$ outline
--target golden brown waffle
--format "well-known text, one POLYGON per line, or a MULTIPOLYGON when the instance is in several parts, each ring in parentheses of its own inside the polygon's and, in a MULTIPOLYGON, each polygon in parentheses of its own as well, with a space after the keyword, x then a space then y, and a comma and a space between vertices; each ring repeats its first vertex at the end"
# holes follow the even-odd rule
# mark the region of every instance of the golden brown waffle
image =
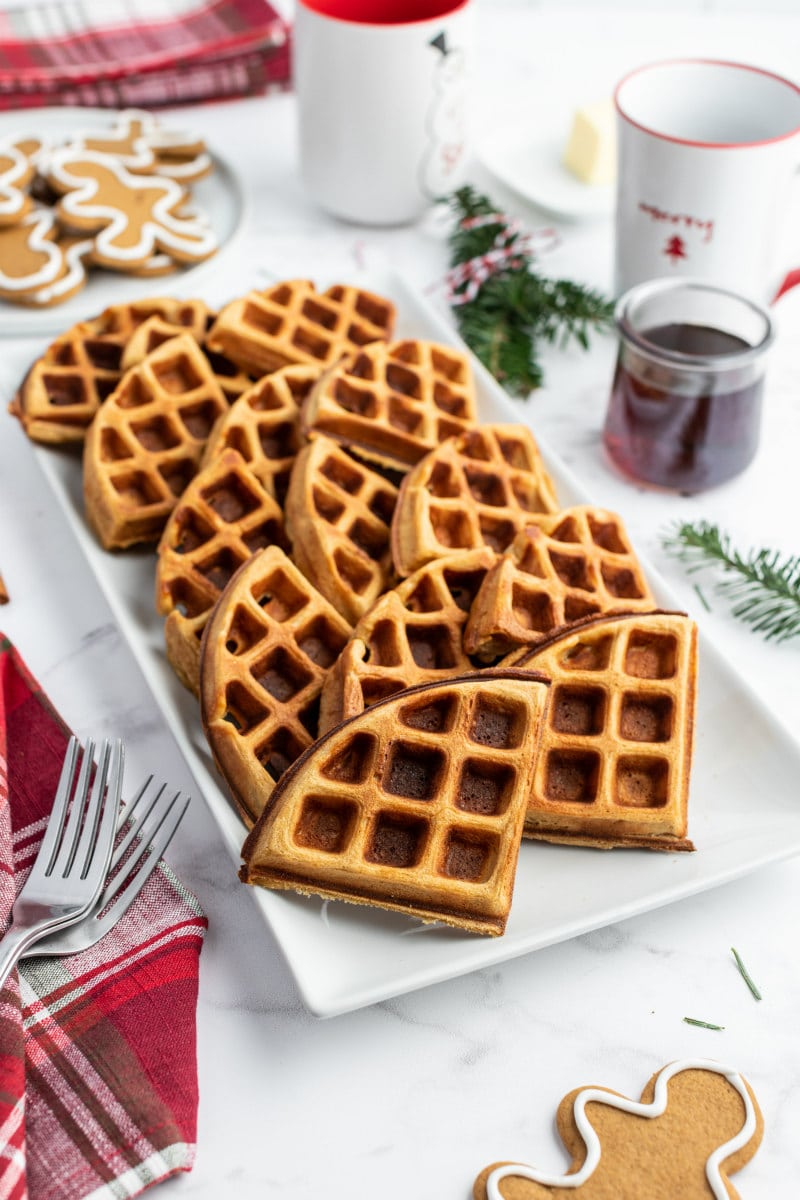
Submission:
POLYGON ((281 775, 317 737, 319 692, 326 672, 339 655, 351 629, 278 547, 272 546, 256 554, 232 578, 213 611, 204 634, 201 649, 201 712, 203 725, 214 759, 246 824, 252 825, 281 775))
POLYGON ((471 368, 467 356, 452 348, 427 341, 407 340, 390 343, 375 343, 325 374, 304 408, 304 420, 308 434, 324 434, 348 446, 360 456, 404 472, 444 440, 472 427, 476 421, 475 392, 471 368))
POLYGON ((669 851, 694 849, 686 837, 688 789, 692 753, 696 675, 696 626, 685 614, 656 612, 592 617, 552 635, 515 662, 516 666, 543 671, 552 681, 553 687, 525 823, 525 836, 553 842, 567 842, 599 847, 630 846, 669 851))
POLYGON ((122 376, 122 359, 125 347, 136 329, 151 316, 157 315, 171 327, 171 337, 184 330, 201 337, 209 310, 202 301, 157 297, 107 308, 96 318, 77 324, 55 340, 31 367, 10 407, 32 439, 39 442, 59 444, 83 441, 86 429, 100 406, 116 387, 122 376))
POLYGON ((292 558, 318 589, 351 624, 355 624, 373 605, 390 584, 393 573, 390 546, 390 525, 398 490, 384 478, 350 457, 332 440, 320 436, 300 452, 293 467, 285 507, 287 527, 292 543, 292 558))
POLYGON ((483 425, 449 440, 425 457, 403 480, 392 526, 392 552, 398 574, 407 575, 438 556, 485 545, 498 553, 504 551, 534 515, 552 513, 558 509, 555 489, 545 469, 532 434, 524 425, 483 425))
POLYGON ((472 608, 463 638, 466 652, 488 661, 509 653, 515 647, 535 645, 555 629, 586 616, 613 611, 648 611, 657 607, 620 517, 606 510, 579 505, 547 517, 537 517, 534 524, 525 527, 488 573, 472 608))
POLYGON ((288 489, 291 470, 297 454, 305 441, 301 429, 300 407, 321 373, 318 367, 292 366, 273 372, 253 385, 236 401, 216 428, 207 448, 204 461, 208 462, 228 448, 237 450, 268 492, 283 504, 288 489))
POLYGON ((436 560, 379 598, 374 607, 357 623, 352 636, 324 683, 319 730, 326 731, 335 724, 410 686, 466 673, 474 668, 462 647, 462 635, 471 605, 495 557, 486 547, 436 560))
POLYGON ((168 659, 184 685, 199 696, 201 638, 211 610, 236 570, 257 551, 274 544, 286 547, 282 512, 236 451, 226 450, 198 473, 181 496, 166 525, 159 544, 156 577, 156 608, 166 616, 165 636, 168 659))
POLYGON ((337 284, 320 293, 307 280, 290 280, 275 285, 262 292, 253 291, 225 306, 209 332, 208 343, 210 349, 222 353, 246 372, 257 377, 290 364, 329 366, 366 344, 391 336, 395 318, 395 307, 389 300, 358 288, 337 284))
POLYGON ((227 405, 208 362, 195 339, 187 333, 158 346, 141 364, 126 373, 115 392, 101 406, 87 433, 83 461, 84 498, 88 519, 105 549, 116 549, 158 539, 172 510, 198 469, 206 441, 227 405))
POLYGON ((248 883, 376 906, 494 936, 503 934, 510 908, 526 802, 549 684, 542 676, 505 669, 418 687, 382 702, 326 734, 285 773, 244 845, 241 878, 248 883))
MULTIPOLYGON (((165 341, 176 335, 175 327, 158 315, 154 315, 141 324, 134 332, 124 348, 121 363, 123 372, 138 364, 150 353, 165 341)), ((209 352, 205 346, 205 328, 190 330, 196 336, 208 359, 222 391, 229 403, 233 403, 236 399, 252 386, 253 380, 222 356, 209 352)), ((209 312, 206 319, 206 329, 212 323, 214 314, 209 312)))

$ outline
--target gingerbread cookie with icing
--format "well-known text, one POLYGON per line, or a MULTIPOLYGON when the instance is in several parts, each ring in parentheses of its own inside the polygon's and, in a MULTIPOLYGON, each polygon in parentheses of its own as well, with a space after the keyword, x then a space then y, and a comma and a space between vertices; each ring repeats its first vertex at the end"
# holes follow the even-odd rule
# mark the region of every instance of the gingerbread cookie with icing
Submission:
POLYGON ((120 112, 112 127, 106 131, 85 131, 74 134, 69 140, 69 148, 108 154, 118 159, 121 165, 131 172, 153 172, 187 183, 200 179, 212 171, 212 160, 202 139, 189 132, 165 129, 152 114, 140 109, 127 109, 120 112))
POLYGON ((108 268, 125 271, 141 267, 159 251, 181 263, 199 262, 213 254, 219 246, 211 226, 195 216, 187 217, 179 211, 186 201, 185 189, 173 180, 154 175, 134 174, 125 169, 115 157, 96 151, 65 148, 55 152, 49 157, 48 178, 61 195, 57 208, 59 219, 71 232, 82 231, 95 234, 94 261, 108 268))
POLYGON ((734 1200, 738 1195, 728 1179, 754 1156, 763 1135, 763 1120, 751 1087, 733 1068, 703 1059, 671 1063, 653 1076, 637 1102, 602 1087, 577 1088, 562 1100, 557 1117, 558 1129, 573 1162, 564 1176, 518 1163, 494 1164, 480 1172, 473 1189, 474 1200, 551 1200, 574 1195, 582 1200, 734 1200))
POLYGON ((69 138, 68 149, 76 151, 87 151, 111 155, 127 170, 134 172, 152 170, 155 164, 155 155, 149 143, 148 136, 154 125, 154 118, 145 111, 131 109, 121 111, 109 130, 78 131, 69 138))

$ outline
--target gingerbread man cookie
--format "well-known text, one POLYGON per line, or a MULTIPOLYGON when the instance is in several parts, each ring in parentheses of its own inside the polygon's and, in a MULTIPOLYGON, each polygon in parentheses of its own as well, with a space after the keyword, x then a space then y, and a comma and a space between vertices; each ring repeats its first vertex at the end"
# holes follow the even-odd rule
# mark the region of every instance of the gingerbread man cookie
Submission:
POLYGON ((69 140, 69 148, 109 154, 118 159, 122 166, 133 172, 153 172, 187 183, 202 178, 212 170, 212 161, 201 138, 189 132, 164 129, 153 115, 144 110, 127 109, 120 112, 112 128, 106 132, 86 131, 75 134, 69 140))
POLYGON ((155 165, 155 154, 149 143, 149 135, 155 126, 155 119, 147 112, 135 109, 120 111, 112 127, 107 131, 80 131, 70 137, 68 147, 74 150, 86 150, 96 153, 108 154, 114 157, 129 171, 151 171, 155 165))
POLYGON ((186 192, 177 182, 154 175, 136 175, 129 172, 112 156, 95 151, 67 149, 56 151, 49 159, 48 178, 62 194, 58 207, 59 218, 68 229, 96 233, 93 261, 112 269, 127 270, 143 265, 159 250, 181 263, 198 262, 212 255, 218 247, 217 238, 209 225, 195 217, 185 217, 178 211, 185 202, 186 192))
POLYGON ((734 1069, 706 1059, 671 1063, 652 1077, 638 1102, 598 1086, 574 1090, 560 1102, 556 1124, 573 1161, 566 1175, 557 1175, 518 1163, 495 1164, 483 1170, 474 1184, 474 1200, 549 1200, 575 1193, 583 1200, 733 1200, 738 1196, 727 1177, 742 1168, 756 1152, 763 1134, 763 1121, 751 1086, 734 1069))

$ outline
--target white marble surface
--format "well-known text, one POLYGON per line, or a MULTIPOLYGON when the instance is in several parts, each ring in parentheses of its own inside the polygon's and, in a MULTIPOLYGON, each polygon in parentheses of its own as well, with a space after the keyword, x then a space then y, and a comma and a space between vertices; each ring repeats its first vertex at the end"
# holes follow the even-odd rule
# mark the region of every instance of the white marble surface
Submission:
MULTIPOLYGON (((797 1024, 800 990, 795 913, 800 905, 800 861, 794 858, 707 893, 502 965, 325 1022, 305 1013, 283 961, 246 888, 239 883, 200 796, 168 857, 204 905, 211 925, 202 958, 198 1032, 200 1103, 197 1165, 192 1174, 162 1186, 163 1194, 202 1200, 283 1196, 296 1200, 468 1196, 475 1172, 496 1159, 521 1159, 555 1171, 566 1166, 552 1122, 560 1097, 576 1085, 595 1083, 636 1095, 652 1072, 673 1059, 702 1055, 731 1063, 751 1080, 765 1113, 766 1135, 760 1152, 735 1181, 746 1200, 791 1194, 800 1163, 800 1043, 797 1024), (764 994, 756 1003, 733 966, 730 946, 738 947, 764 994), (726 1026, 722 1033, 689 1027, 685 1014, 726 1026)), ((762 445, 754 466, 736 482, 693 500, 646 493, 621 482, 604 460, 598 442, 615 348, 610 338, 595 342, 590 353, 547 354, 547 386, 518 412, 573 467, 596 502, 621 512, 635 540, 779 721, 796 736, 800 728, 799 645, 769 646, 732 619, 721 602, 706 614, 682 569, 661 552, 659 530, 678 518, 719 520, 741 547, 756 543, 798 553, 796 480, 800 424, 800 291, 779 307, 780 338, 770 367, 762 445)), ((188 771, 46 485, 17 423, 3 416, 0 434, 0 566, 12 599, 0 621, 67 720, 81 733, 113 731, 129 743, 129 779, 156 766, 178 785, 193 787, 188 771)), ((676 52, 754 60, 782 71, 795 69, 800 22, 794 17, 615 11, 593 6, 560 14, 511 0, 485 0, 478 10, 481 58, 475 82, 475 113, 484 126, 506 111, 534 127, 538 108, 527 99, 552 78, 580 99, 607 87, 629 65, 676 52)), ((279 96, 198 109, 190 117, 241 171, 251 202, 246 236, 218 259, 203 292, 213 303, 268 278, 343 269, 366 249, 383 249, 423 288, 442 277, 447 252, 433 225, 383 232, 340 225, 318 212, 303 193, 296 172, 292 97, 279 96)), ((602 224, 562 227, 562 243, 542 267, 608 286, 612 228, 602 224)), ((0 386, 4 403, 43 339, 2 340, 0 386)), ((470 177, 533 226, 546 220, 474 167, 470 177)))

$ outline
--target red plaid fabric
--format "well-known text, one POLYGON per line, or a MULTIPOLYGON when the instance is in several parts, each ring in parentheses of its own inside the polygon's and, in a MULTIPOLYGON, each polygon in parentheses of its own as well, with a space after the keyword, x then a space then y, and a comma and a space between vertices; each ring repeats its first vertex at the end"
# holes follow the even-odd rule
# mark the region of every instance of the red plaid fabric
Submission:
POLYGON ((161 0, 85 0, 78 6, 55 0, 51 3, 0 11, 0 109, 70 104, 106 107, 153 107, 240 95, 257 94, 288 86, 290 73, 289 26, 265 0, 172 0, 168 6, 161 0))
MULTIPOLYGON (((118 1200, 135 1195, 177 1171, 191 1169, 195 1149, 197 1098, 195 1026, 199 955, 207 923, 196 901, 162 863, 116 928, 90 950, 70 957, 30 959, 12 974, 0 993, 0 1200, 118 1200)), ((69 732, 8 641, 0 636, 0 930, 5 929, 15 895, 35 858, 57 783, 69 732)))

